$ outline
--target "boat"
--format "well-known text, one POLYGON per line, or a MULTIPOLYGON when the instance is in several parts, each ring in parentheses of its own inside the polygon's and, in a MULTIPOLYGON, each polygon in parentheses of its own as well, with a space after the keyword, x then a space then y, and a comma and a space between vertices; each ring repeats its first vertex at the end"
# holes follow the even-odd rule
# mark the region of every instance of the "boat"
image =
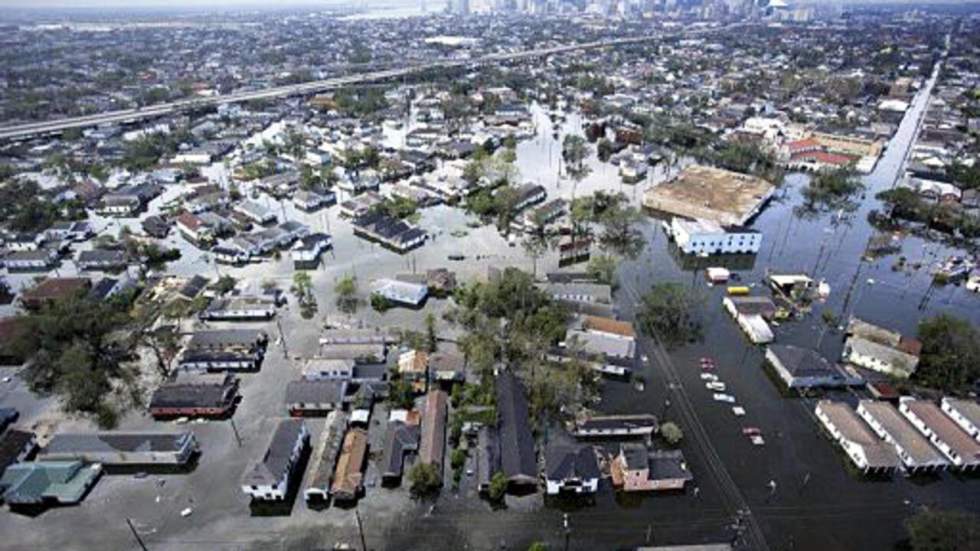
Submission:
POLYGON ((976 265, 969 257, 954 255, 949 257, 943 262, 935 267, 932 272, 933 278, 940 278, 948 282, 956 282, 968 278, 971 272, 976 265))
POLYGON ((735 397, 728 394, 720 393, 713 394, 713 399, 720 402, 735 403, 735 397))
POLYGON ((716 381, 705 383, 705 387, 710 390, 721 392, 723 392, 727 389, 725 383, 716 381))

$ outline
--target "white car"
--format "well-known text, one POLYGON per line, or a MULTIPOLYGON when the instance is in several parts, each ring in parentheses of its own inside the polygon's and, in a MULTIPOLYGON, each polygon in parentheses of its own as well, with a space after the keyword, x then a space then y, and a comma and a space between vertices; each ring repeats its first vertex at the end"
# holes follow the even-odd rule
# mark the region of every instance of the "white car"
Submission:
POLYGON ((701 373, 700 378, 703 380, 714 382, 718 381, 718 376, 714 374, 710 373, 701 373))
POLYGON ((705 383, 705 387, 709 390, 720 392, 724 392, 726 389, 726 385, 722 382, 713 381, 705 383))
POLYGON ((735 403, 735 397, 728 394, 720 393, 713 394, 713 399, 720 402, 735 403))

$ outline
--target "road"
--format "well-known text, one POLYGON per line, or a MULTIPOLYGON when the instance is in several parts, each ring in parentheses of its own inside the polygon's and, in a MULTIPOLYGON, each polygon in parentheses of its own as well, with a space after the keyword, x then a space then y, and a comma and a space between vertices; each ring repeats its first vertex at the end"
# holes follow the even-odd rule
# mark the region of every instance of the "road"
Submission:
POLYGON ((631 37, 529 50, 518 52, 487 55, 476 59, 464 60, 443 60, 395 69, 368 72, 296 84, 210 97, 186 99, 140 108, 114 111, 84 116, 0 127, 0 140, 11 141, 26 139, 47 134, 56 134, 66 130, 115 123, 130 123, 171 114, 186 109, 208 107, 225 104, 317 93, 351 85, 407 76, 434 69, 446 69, 460 67, 472 67, 534 58, 577 51, 639 43, 673 37, 707 34, 732 28, 738 25, 706 28, 647 36, 631 37))
MULTIPOLYGON (((762 531, 751 511, 746 500, 724 465, 683 385, 672 359, 657 336, 639 339, 637 348, 639 353, 656 361, 664 373, 668 388, 668 395, 683 421, 686 431, 693 439, 723 493, 727 511, 734 518, 735 539, 743 537, 750 549, 764 551, 769 549, 762 531)), ((622 288, 631 303, 638 305, 641 301, 640 294, 632 282, 624 278, 622 288)))

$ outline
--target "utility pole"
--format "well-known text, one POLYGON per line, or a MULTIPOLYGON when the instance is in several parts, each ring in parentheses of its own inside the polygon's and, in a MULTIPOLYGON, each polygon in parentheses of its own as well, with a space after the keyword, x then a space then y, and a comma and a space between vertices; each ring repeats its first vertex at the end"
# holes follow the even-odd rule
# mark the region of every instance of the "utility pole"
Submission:
POLYGON ((359 511, 355 509, 355 516, 357 524, 362 547, 362 551, 367 551, 367 548, 361 519, 359 513, 359 511))
POLYGON ((288 359, 288 352, 287 348, 286 339, 282 329, 280 320, 276 319, 276 325, 279 333, 282 346, 284 359, 288 359))
POLYGON ((570 536, 569 517, 567 513, 563 514, 563 519, 564 537, 565 535, 564 544, 564 551, 568 551, 569 547, 570 540, 570 536))
POLYGON ((148 551, 148 549, 142 540, 135 528, 130 518, 127 517, 126 520, 127 524, 138 544, 143 551, 148 551))
POLYGON ((242 447, 242 441, 236 425, 232 417, 230 420, 230 425, 232 429, 239 448, 242 447))

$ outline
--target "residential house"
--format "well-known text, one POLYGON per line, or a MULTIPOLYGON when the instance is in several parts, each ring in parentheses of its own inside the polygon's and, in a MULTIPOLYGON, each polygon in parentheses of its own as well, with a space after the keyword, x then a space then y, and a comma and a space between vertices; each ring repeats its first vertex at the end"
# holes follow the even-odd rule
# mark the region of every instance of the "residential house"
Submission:
POLYGON ((72 505, 81 502, 102 474, 102 469, 100 464, 87 465, 81 461, 40 461, 13 465, 2 471, 0 479, 0 497, 14 510, 25 508, 33 509, 40 506, 53 505, 72 505))
POLYGON ((411 424, 398 420, 390 420, 386 428, 384 449, 380 464, 382 481, 387 486, 397 486, 402 480, 406 453, 419 451, 419 428, 417 424, 411 424))
POLYGON ((222 330, 199 331, 194 333, 181 354, 178 364, 181 369, 196 370, 255 370, 259 368, 263 359, 268 338, 264 332, 257 330, 222 329, 222 330))
POLYGON ((780 345, 772 344, 766 347, 765 358, 779 377, 788 388, 808 388, 854 386, 863 384, 863 380, 858 376, 850 374, 839 366, 832 364, 816 351, 790 345, 780 345))
POLYGON ((317 381, 302 379, 288 383, 285 396, 285 402, 290 415, 294 417, 327 415, 330 411, 342 408, 347 391, 347 382, 335 380, 321 380, 317 381))
POLYGON ((256 501, 284 501, 295 478, 302 478, 302 473, 296 470, 309 444, 310 434, 303 421, 294 419, 284 419, 279 422, 266 451, 261 460, 247 471, 242 482, 242 491, 256 501))
POLYGON ((47 304, 73 296, 80 296, 91 289, 91 280, 84 278, 49 278, 44 279, 33 287, 22 292, 19 299, 26 310, 37 310, 47 304))
POLYGON ((862 420, 849 405, 841 402, 833 402, 829 400, 820 400, 815 407, 815 413, 817 418, 835 441, 839 444, 856 467, 866 474, 888 473, 899 467, 899 459, 893 446, 879 439, 862 420))
POLYGON ((322 436, 313 455, 313 463, 311 467, 311 478, 304 492, 304 496, 307 503, 326 503, 330 497, 333 475, 347 428, 349 416, 346 412, 335 410, 328 414, 322 436))
POLYGON ((773 341, 775 337, 768 323, 775 315, 776 311, 775 305, 768 297, 750 296, 726 296, 723 300, 724 307, 735 320, 743 331, 754 344, 765 344, 773 341))
POLYGON ((375 281, 373 293, 380 296, 393 303, 405 306, 416 308, 420 307, 425 301, 428 295, 428 288, 426 285, 410 283, 392 279, 380 279, 375 281))
POLYGON ((250 201, 243 201, 235 204, 234 211, 239 213, 255 223, 259 225, 271 224, 276 221, 277 217, 270 209, 260 204, 250 201))
POLYGON ((95 249, 93 250, 83 251, 79 253, 76 263, 81 270, 119 270, 125 268, 128 263, 125 252, 118 250, 107 250, 95 249))
POLYGON ((7 468, 12 465, 22 462, 29 458, 37 449, 38 445, 36 435, 32 432, 14 429, 10 429, 0 433, 0 475, 7 468))
POLYGON ((442 390, 431 390, 427 395, 424 409, 422 413, 422 425, 421 442, 419 450, 419 459, 422 464, 431 465, 435 467, 440 476, 443 472, 446 441, 446 430, 448 410, 448 394, 442 390))
POLYGON ((595 451, 591 446, 578 446, 552 445, 545 450, 545 476, 546 494, 551 495, 558 495, 563 493, 574 494, 595 494, 598 488, 600 473, 595 451))
POLYGON ((89 433, 61 433, 55 434, 41 452, 39 458, 45 461, 79 460, 91 463, 100 463, 107 467, 178 467, 187 466, 198 451, 198 445, 193 432, 136 432, 109 431, 89 433))
POLYGON ((293 196, 292 201, 297 208, 306 212, 313 212, 318 210, 323 207, 336 203, 336 194, 328 190, 320 192, 315 191, 299 190, 293 196))
POLYGON ((857 410, 857 414, 866 421, 873 431, 881 438, 894 447, 895 451, 905 468, 912 473, 944 469, 948 464, 944 458, 899 412, 891 403, 865 399, 860 401, 857 410))
POLYGON ((398 253, 404 253, 422 245, 427 237, 426 232, 404 221, 389 216, 381 212, 373 211, 353 219, 352 223, 355 235, 378 243, 398 253))
POLYGON ((10 272, 48 271, 55 267, 58 263, 58 256, 57 251, 50 249, 39 249, 35 250, 21 250, 11 252, 2 258, 2 264, 10 272))
POLYGON ((693 475, 688 468, 682 452, 678 450, 665 450, 649 451, 645 445, 640 443, 621 444, 619 454, 611 460, 610 471, 614 487, 625 492, 682 491, 687 483, 693 480, 693 475))
POLYGON ((952 465, 964 471, 975 470, 980 466, 980 443, 966 432, 953 420, 941 410, 939 406, 929 401, 904 397, 899 400, 899 410, 912 425, 935 446, 939 449, 952 465))
POLYGON ((220 418, 228 416, 234 409, 238 396, 238 382, 235 378, 228 376, 202 382, 186 383, 165 383, 156 389, 150 399, 149 410, 154 419, 187 417, 220 418))
POLYGON ((350 428, 344 438, 339 458, 337 462, 331 488, 331 494, 336 502, 353 502, 363 493, 363 471, 365 460, 367 456, 368 435, 366 430, 358 428, 350 428))
POLYGON ((176 226, 181 235, 192 243, 198 245, 214 242, 215 236, 211 229, 197 216, 188 212, 184 212, 177 216, 176 221, 176 226))
POLYGON ((523 386, 511 371, 501 371, 496 378, 497 416, 497 434, 499 445, 499 454, 501 471, 506 477, 511 490, 525 491, 536 488, 538 476, 534 437, 531 433, 527 400, 523 386))
POLYGON ((649 437, 657 432, 659 425, 657 418, 651 414, 632 414, 628 415, 614 415, 594 416, 576 421, 573 433, 577 438, 598 438, 649 437))
POLYGON ((918 366, 921 343, 917 340, 852 317, 846 331, 847 335, 842 356, 845 361, 860 367, 902 378, 907 378, 913 374, 918 366))
POLYGON ((940 403, 941 410, 945 413, 961 428, 971 436, 980 441, 980 404, 972 400, 966 399, 959 399, 948 397, 943 397, 940 403))
POLYGON ((269 298, 254 296, 234 296, 227 298, 220 298, 213 300, 205 310, 198 315, 202 320, 213 321, 217 320, 236 321, 265 321, 274 317, 276 310, 276 302, 269 298))

